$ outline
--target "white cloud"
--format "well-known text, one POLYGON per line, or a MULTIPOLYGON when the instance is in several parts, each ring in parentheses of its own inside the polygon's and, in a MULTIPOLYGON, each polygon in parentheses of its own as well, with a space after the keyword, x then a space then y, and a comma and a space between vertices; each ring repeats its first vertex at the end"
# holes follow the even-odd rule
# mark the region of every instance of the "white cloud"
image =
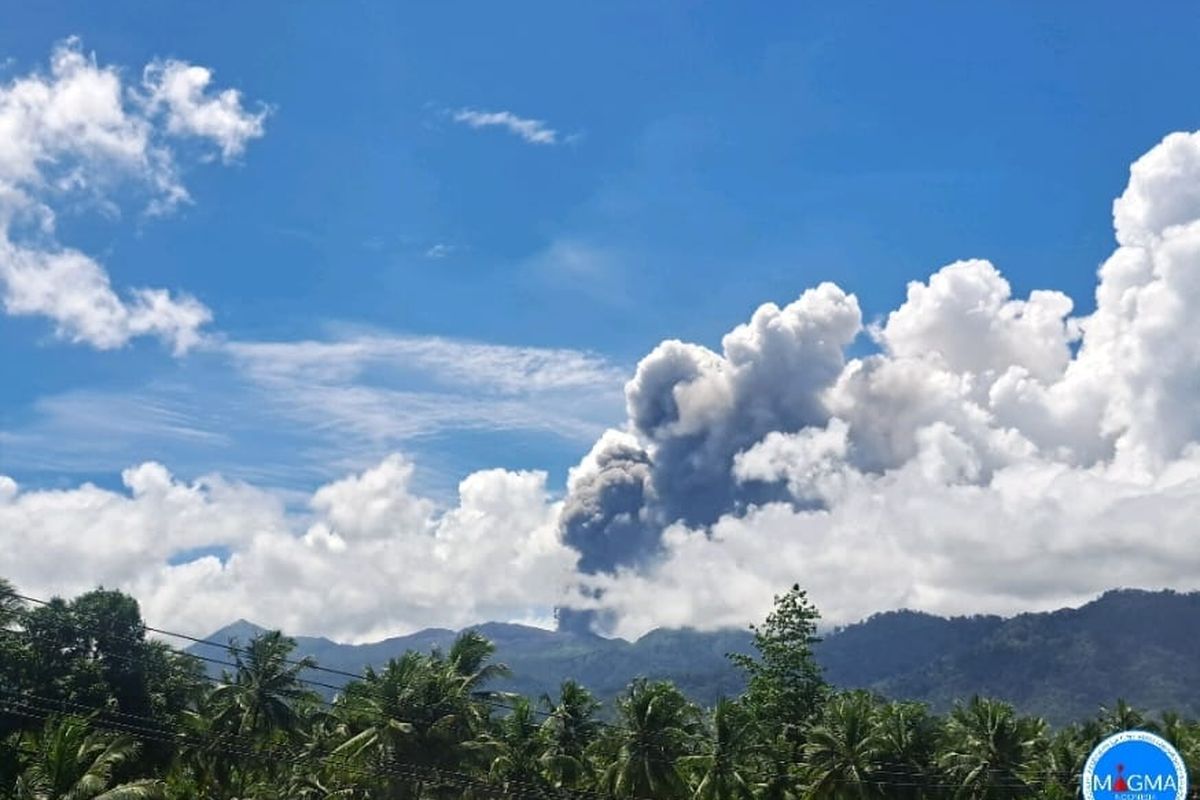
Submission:
POLYGON ((453 254, 459 249, 457 245, 444 243, 436 243, 428 248, 424 253, 425 257, 436 260, 445 258, 453 254))
POLYGON ((519 137, 527 143, 549 145, 557 144, 559 140, 558 132, 541 120, 520 117, 509 111, 484 111, 467 108, 463 108, 452 112, 452 119, 473 128, 500 127, 519 137))
POLYGON ((529 619, 552 607, 568 583, 575 554, 559 543, 554 532, 557 507, 547 496, 544 473, 489 471, 472 474, 460 483, 458 504, 442 510, 410 491, 411 466, 395 455, 371 469, 318 489, 311 497, 307 513, 289 514, 274 495, 212 477, 188 484, 175 479, 160 464, 146 463, 123 473, 124 491, 108 491, 89 485, 65 491, 22 491, 7 479, 0 480, 0 572, 30 594, 75 593, 102 584, 132 590, 149 620, 194 633, 207 633, 239 616, 299 633, 325 634, 346 640, 364 640, 431 625, 460 625, 492 619, 529 619), (211 556, 172 566, 172 555, 202 546, 228 547, 228 559, 211 556))
POLYGON ((456 429, 545 431, 576 441, 586 441, 598 435, 619 409, 622 371, 596 355, 576 350, 505 346, 434 337, 358 334, 330 341, 231 343, 225 346, 244 375, 261 391, 261 400, 296 421, 333 429, 366 442, 397 442, 431 432, 456 429))
MULTIPOLYGON (((722 339, 720 351, 672 340, 653 348, 627 384, 625 429, 605 431, 571 476, 563 503, 548 497, 542 474, 484 471, 464 480, 457 505, 441 512, 411 490, 412 467, 398 457, 317 490, 303 518, 287 514, 275 495, 216 479, 183 485, 152 464, 126 474, 127 494, 98 490, 24 491, 0 479, 0 536, 5 544, 0 569, 33 591, 74 591, 102 580, 134 590, 155 613, 200 628, 236 612, 299 630, 361 639, 424 624, 541 617, 571 583, 571 605, 602 609, 616 632, 631 636, 656 625, 737 626, 761 617, 775 593, 796 581, 809 588, 830 623, 848 622, 883 608, 907 606, 945 613, 1011 612, 1080 602, 1116 585, 1200 589, 1200 551, 1193 525, 1200 511, 1200 199, 1200 135, 1175 134, 1137 161, 1114 211, 1118 248, 1099 270, 1095 313, 1073 319, 1068 298, 1050 290, 1020 298, 988 261, 956 261, 910 287, 906 300, 871 331, 880 351, 852 358, 847 350, 864 331, 857 300, 834 284, 821 284, 783 307, 767 303, 722 339), (226 564, 206 558, 178 568, 163 565, 177 548, 216 543, 234 551, 226 564)), ((472 402, 489 424, 556 426, 593 395, 616 380, 612 365, 587 354, 362 334, 328 342, 223 344, 251 382, 296 420, 365 438, 394 426, 398 408, 425 403, 423 425, 440 413, 462 425, 472 402), (400 389, 392 381, 407 368, 425 376, 422 392, 400 389)))
MULTIPOLYGON (((581 579, 601 595, 584 594, 579 604, 606 607, 618 631, 629 635, 658 624, 739 625, 762 614, 773 592, 796 581, 808 587, 830 621, 847 622, 879 609, 906 605, 945 613, 1006 612, 1078 602, 1115 585, 1200 589, 1193 520, 1200 502, 1200 196, 1200 134, 1172 134, 1133 165, 1128 188, 1113 206, 1118 248, 1100 269, 1095 313, 1072 319, 1070 299, 1050 290, 1015 299, 1006 280, 985 260, 957 262, 910 286, 906 301, 872 331, 881 353, 842 361, 842 350, 859 328, 854 314, 835 326, 817 303, 790 316, 764 305, 750 326, 726 337, 723 355, 682 343, 664 343, 643 362, 628 389, 630 426, 646 449, 651 469, 645 509, 633 510, 662 532, 654 557, 616 560, 620 567, 581 579), (743 392, 740 374, 761 376, 743 392), (739 339, 759 344, 735 349, 739 339)), ((596 519, 609 510, 596 502, 596 519)))
POLYGON ((97 262, 75 249, 43 250, 20 247, 0 238, 0 276, 5 282, 4 309, 11 315, 42 315, 54 320, 58 335, 73 342, 85 342, 99 349, 119 347, 135 336, 154 335, 170 343, 176 354, 183 353, 200 341, 199 329, 211 319, 211 311, 189 295, 174 296, 162 289, 136 289, 124 301, 112 290, 107 273, 97 262))
MULTIPOLYGON (((924 432, 921 453, 905 466, 883 474, 863 474, 842 463, 840 472, 819 474, 815 484, 828 506, 800 511, 786 504, 759 505, 743 516, 728 515, 706 530, 671 527, 664 536, 665 556, 647 569, 585 578, 588 585, 604 588, 603 606, 615 612, 615 632, 632 637, 659 625, 740 626, 767 613, 772 595, 796 581, 809 590, 828 623, 850 623, 882 609, 909 607, 947 614, 1048 610, 1084 602, 1109 588, 1127 586, 1200 590, 1200 554, 1191 522, 1200 511, 1200 459, 1192 455, 1152 482, 1132 481, 1113 468, 1079 469, 1035 458, 1000 469, 985 483, 975 483, 971 448, 945 429, 924 432)), ((780 474, 811 497, 814 481, 804 459, 780 469, 780 474)))
POLYGON ((330 341, 232 342, 225 346, 249 373, 260 376, 306 375, 315 378, 345 376, 359 373, 370 365, 384 363, 426 371, 451 385, 487 390, 506 395, 618 385, 622 379, 622 372, 599 355, 571 349, 509 346, 438 337, 364 333, 330 341))
POLYGON ((244 109, 240 92, 234 89, 227 89, 208 96, 207 89, 212 80, 212 72, 208 68, 174 60, 154 62, 146 67, 142 79, 151 111, 165 110, 167 130, 170 134, 192 136, 210 139, 219 146, 223 157, 227 161, 241 154, 249 140, 263 136, 267 111, 249 112, 244 109))
POLYGON ((102 349, 120 347, 136 336, 157 336, 181 354, 198 342, 200 328, 211 319, 211 312, 194 298, 154 288, 137 288, 120 294, 113 289, 107 270, 90 256, 58 243, 55 236, 55 208, 90 204, 111 215, 117 212, 120 193, 131 189, 141 193, 149 211, 162 213, 189 199, 179 179, 169 138, 184 134, 214 141, 226 157, 239 153, 246 139, 261 134, 262 117, 243 111, 238 93, 228 90, 210 98, 202 92, 209 79, 208 70, 172 61, 148 71, 149 100, 124 84, 117 68, 100 66, 73 38, 57 46, 51 56, 49 73, 31 72, 0 87, 0 291, 7 314, 44 316, 53 321, 58 336, 102 349))

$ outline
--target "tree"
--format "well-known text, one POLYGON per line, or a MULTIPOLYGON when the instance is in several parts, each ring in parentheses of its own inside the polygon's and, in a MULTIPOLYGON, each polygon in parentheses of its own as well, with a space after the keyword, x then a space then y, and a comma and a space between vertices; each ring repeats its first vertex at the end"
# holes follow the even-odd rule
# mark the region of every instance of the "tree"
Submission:
POLYGON ((503 786, 519 792, 526 792, 531 788, 544 790, 550 787, 545 768, 546 741, 541 728, 537 723, 532 703, 527 698, 517 698, 510 713, 497 722, 494 731, 485 735, 482 743, 489 756, 488 775, 503 786))
POLYGON ((12 624, 18 620, 24 610, 24 603, 17 595, 15 588, 7 579, 0 578, 0 629, 7 630, 12 624))
POLYGON ((511 673, 506 665, 490 662, 495 653, 495 645, 481 634, 474 630, 468 630, 461 633, 453 643, 445 662, 449 669, 461 682, 461 688, 463 692, 482 699, 495 698, 496 693, 486 688, 487 684, 499 678, 506 677, 511 673))
POLYGON ((749 673, 745 701, 763 724, 776 726, 785 732, 785 737, 796 745, 801 741, 803 727, 813 719, 828 688, 813 654, 812 646, 819 641, 815 631, 819 614, 797 583, 785 595, 775 597, 773 609, 762 626, 751 625, 758 658, 742 654, 730 654, 731 660, 749 673))
POLYGON ((1040 759, 1041 793, 1048 800, 1067 800, 1078 796, 1080 779, 1087 758, 1099 738, 1096 726, 1071 725, 1058 730, 1051 735, 1040 759))
POLYGON ((297 702, 313 694, 302 683, 300 673, 316 664, 310 657, 293 661, 290 657, 295 648, 295 641, 275 630, 255 636, 245 648, 230 648, 237 666, 233 675, 226 674, 222 683, 213 690, 211 699, 215 709, 217 726, 220 730, 267 741, 278 732, 288 736, 298 729, 297 702))
MULTIPOLYGON (((0 692, 10 692, 19 689, 23 685, 24 662, 27 657, 27 649, 16 625, 24 610, 22 601, 17 597, 13 585, 0 577, 0 692)), ((20 721, 0 712, 0 780, 6 779, 13 760, 3 741, 4 736, 20 728, 20 721)))
POLYGON ((894 785, 886 787, 889 797, 902 798, 928 797, 939 780, 936 769, 936 761, 941 730, 939 720, 930 714, 926 706, 921 703, 900 701, 887 703, 877 711, 876 725, 880 762, 886 767, 894 785))
POLYGON ((546 749, 544 757, 547 771, 556 787, 563 788, 579 787, 589 778, 590 766, 586 753, 595 740, 600 727, 595 717, 601 705, 590 692, 576 681, 568 679, 561 683, 557 702, 543 694, 542 703, 549 713, 542 726, 546 749))
POLYGON ((603 777, 604 788, 617 796, 647 798, 683 798, 687 793, 687 787, 680 770, 679 760, 690 753, 699 727, 699 710, 670 682, 652 682, 639 678, 633 682, 618 703, 620 730, 616 735, 615 748, 603 777))
POLYGON ((1122 698, 1118 698, 1115 705, 1110 709, 1101 709, 1101 723, 1108 733, 1115 733, 1127 730, 1141 728, 1147 723, 1144 715, 1122 698))
POLYGON ((751 754, 756 741, 755 720, 747 708, 739 702, 721 698, 713 709, 711 722, 701 754, 684 758, 682 763, 696 775, 696 783, 693 795, 694 800, 748 800, 753 797, 752 764, 751 754))
POLYGON ((173 717, 194 701, 204 676, 198 661, 158 643, 146 641, 144 623, 136 600, 122 592, 98 589, 66 602, 59 598, 19 614, 24 645, 15 663, 16 681, 30 694, 56 701, 66 701, 115 713, 157 718, 173 717))
POLYGON ((160 780, 146 778, 118 782, 117 777, 122 770, 133 765, 138 753, 138 746, 135 740, 127 736, 113 736, 92 731, 87 721, 73 718, 48 721, 40 731, 28 736, 20 752, 24 766, 15 786, 15 800, 146 800, 163 797, 164 787, 160 780))
POLYGON ((1018 716, 1011 705, 999 701, 975 697, 967 703, 957 703, 951 713, 945 729, 945 746, 940 760, 942 768, 950 779, 957 784, 959 796, 976 800, 988 800, 1031 796, 1032 790, 1027 778, 1035 770, 1034 757, 1044 742, 1045 724, 1041 719, 1018 716))
MULTIPOLYGON (((456 770, 477 760, 482 749, 473 746, 486 729, 490 714, 484 700, 494 696, 486 685, 495 678, 508 673, 506 666, 490 662, 495 646, 475 631, 466 631, 457 638, 446 657, 436 650, 428 656, 413 652, 389 661, 382 671, 366 670, 365 679, 348 684, 336 710, 345 740, 335 749, 336 754, 375 763, 386 763, 395 760, 431 768, 456 770)), ((416 779, 388 780, 389 792, 403 798, 423 791, 436 792, 445 787, 431 786, 416 779)))
POLYGON ((805 749, 808 779, 807 795, 814 798, 866 798, 880 795, 874 774, 878 768, 882 749, 881 731, 876 727, 875 702, 865 690, 838 694, 825 705, 821 719, 808 733, 805 749))

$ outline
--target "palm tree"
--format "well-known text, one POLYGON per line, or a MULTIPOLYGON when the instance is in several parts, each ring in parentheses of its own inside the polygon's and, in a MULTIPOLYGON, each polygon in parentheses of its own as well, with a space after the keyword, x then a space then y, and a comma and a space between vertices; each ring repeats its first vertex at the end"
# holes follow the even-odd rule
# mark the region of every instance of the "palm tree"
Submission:
POLYGON ((132 737, 107 735, 90 731, 88 723, 83 720, 70 718, 48 721, 40 731, 27 737, 21 750, 24 767, 16 782, 14 797, 18 800, 147 800, 164 797, 164 786, 159 780, 143 779, 116 783, 117 774, 124 768, 134 763, 138 752, 137 742, 132 737))
POLYGON ((1093 726, 1070 725, 1055 732, 1050 738, 1041 760, 1042 773, 1044 777, 1042 792, 1049 800, 1073 798, 1079 795, 1081 775, 1088 756, 1098 739, 1093 726))
MULTIPOLYGON (((350 683, 338 703, 337 712, 344 741, 333 751, 336 755, 386 765, 397 761, 434 769, 456 770, 472 763, 472 756, 482 752, 482 748, 471 746, 485 732, 490 713, 483 700, 495 695, 485 688, 489 681, 508 672, 506 666, 489 663, 495 647, 475 631, 461 633, 446 656, 436 651, 429 656, 413 652, 389 661, 382 671, 366 670, 365 680, 350 683)), ((413 793, 441 790, 412 778, 391 780, 389 792, 401 798, 413 793)))
POLYGON ((495 644, 473 629, 462 632, 455 640, 445 660, 450 670, 462 683, 462 691, 481 699, 492 699, 498 694, 485 688, 486 684, 499 678, 507 677, 511 672, 505 664, 489 663, 495 652, 495 644))
MULTIPOLYGON (((334 755, 377 764, 396 760, 402 753, 409 760, 422 760, 423 740, 429 738, 430 731, 445 730, 450 725, 441 723, 441 698, 429 688, 435 682, 429 657, 411 651, 397 659, 390 659, 380 673, 368 667, 363 681, 350 683, 338 701, 335 711, 343 741, 333 749, 334 755)), ((392 780, 382 797, 409 797, 419 791, 419 783, 414 780, 392 780)))
POLYGON ((546 778, 545 767, 546 742, 541 728, 536 721, 534 707, 527 698, 519 698, 514 703, 511 713, 497 722, 495 731, 484 736, 480 744, 489 755, 488 775, 507 788, 512 785, 519 791, 526 791, 531 788, 547 790, 551 782, 546 778))
POLYGON ((748 761, 756 741, 755 720, 747 708, 737 701, 721 698, 713 709, 711 724, 702 754, 682 758, 683 765, 698 775, 693 795, 694 800, 750 800, 754 795, 748 761))
POLYGON ((927 707, 920 702, 889 702, 878 710, 876 724, 881 772, 887 772, 892 779, 886 787, 889 797, 906 798, 928 797, 938 782, 935 762, 941 733, 939 721, 929 713, 927 707))
POLYGON ((193 796, 202 797, 234 796, 235 774, 239 765, 222 744, 222 740, 214 730, 216 713, 206 697, 196 709, 183 712, 177 722, 185 738, 178 753, 176 767, 169 780, 173 796, 193 796))
POLYGON ((678 765, 679 759, 689 754, 699 727, 699 712, 675 686, 668 682, 652 682, 640 677, 633 682, 618 703, 620 730, 614 743, 615 751, 603 777, 605 789, 618 796, 648 798, 683 798, 688 791, 678 765))
POLYGON ((6 579, 0 577, 0 629, 4 629, 17 620, 24 608, 23 601, 19 598, 13 585, 6 579))
POLYGON ((547 695, 543 695, 542 702, 549 714, 541 726, 546 746, 544 758, 547 772, 556 787, 563 788, 579 787, 587 780, 591 771, 586 752, 597 736, 600 726, 595 717, 601 705, 589 691, 576 681, 569 679, 561 682, 558 701, 554 701, 547 695))
POLYGON ((946 746, 940 760, 942 769, 957 786, 957 796, 974 800, 1030 796, 1031 790, 1027 777, 1032 770, 1034 757, 1044 740, 1045 724, 1041 719, 1018 716, 1009 704, 976 696, 968 704, 958 703, 951 713, 945 729, 946 746))
POLYGON ((297 705, 301 700, 313 696, 304 686, 300 674, 316 664, 310 657, 293 661, 290 657, 296 642, 275 630, 254 637, 246 648, 231 648, 237 671, 231 676, 226 674, 222 683, 212 690, 211 700, 216 709, 217 726, 224 730, 269 740, 277 731, 289 735, 297 729, 299 720, 297 705))
POLYGON ((864 798, 879 795, 873 774, 877 770, 881 751, 880 734, 875 725, 875 703, 870 694, 861 690, 837 695, 827 703, 820 722, 809 731, 804 751, 807 757, 809 781, 807 793, 809 797, 826 798, 864 798))
POLYGON ((1101 708, 1100 720, 1107 733, 1114 733, 1143 727, 1146 723, 1145 716, 1123 699, 1119 697, 1114 707, 1110 709, 1101 708))

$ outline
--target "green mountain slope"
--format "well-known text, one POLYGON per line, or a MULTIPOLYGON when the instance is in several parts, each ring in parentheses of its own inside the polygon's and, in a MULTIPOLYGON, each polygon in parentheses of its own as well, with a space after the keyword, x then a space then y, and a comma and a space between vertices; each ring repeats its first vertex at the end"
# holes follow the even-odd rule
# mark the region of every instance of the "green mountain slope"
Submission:
MULTIPOLYGON (((910 611, 888 612, 828 633, 816 649, 828 679, 837 686, 869 688, 889 697, 923 700, 940 710, 975 693, 1007 699, 1023 710, 1059 723, 1087 716, 1119 697, 1147 710, 1172 709, 1200 716, 1200 600, 1200 594, 1115 590, 1080 608, 1021 615, 1008 619, 992 616, 946 618, 910 611)), ((635 642, 500 623, 487 623, 476 628, 497 644, 497 659, 513 668, 513 677, 498 687, 534 696, 553 691, 564 677, 576 678, 606 700, 613 698, 634 676, 671 679, 698 701, 711 705, 720 696, 740 693, 744 677, 724 658, 727 652, 752 652, 749 631, 655 630, 635 642)), ((323 638, 297 637, 299 655, 311 655, 323 666, 357 673, 367 665, 378 666, 409 649, 448 648, 455 631, 430 629, 370 644, 344 645, 323 638)), ((240 620, 208 637, 216 641, 246 640, 261 628, 240 620)), ((220 655, 212 647, 197 645, 193 651, 211 657, 220 655)), ((335 684, 343 680, 330 674, 313 674, 312 678, 335 684)))

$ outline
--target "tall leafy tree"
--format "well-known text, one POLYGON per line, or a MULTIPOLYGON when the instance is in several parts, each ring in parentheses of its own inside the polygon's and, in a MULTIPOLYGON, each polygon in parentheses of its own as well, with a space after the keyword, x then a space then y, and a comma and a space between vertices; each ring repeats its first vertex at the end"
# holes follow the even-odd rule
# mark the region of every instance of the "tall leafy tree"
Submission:
POLYGON ((877 712, 876 731, 880 763, 892 780, 887 789, 888 796, 898 798, 917 798, 930 796, 941 781, 936 765, 941 728, 939 720, 932 715, 923 703, 897 701, 884 704, 877 712))
POLYGON ((799 585, 794 585, 789 592, 775 598, 774 607, 762 626, 752 625, 754 647, 759 652, 757 657, 731 653, 730 659, 748 673, 748 679, 745 700, 762 722, 784 731, 788 739, 798 743, 802 738, 802 730, 815 716, 827 687, 811 648, 820 640, 816 633, 819 614, 799 585))
POLYGON ((1101 709, 1100 723, 1108 733, 1113 733, 1145 727, 1147 722, 1145 715, 1122 698, 1118 698, 1115 704, 1110 708, 1101 709))
MULTIPOLYGON (((24 662, 27 658, 27 641, 16 627, 24 611, 23 603, 16 595, 15 588, 6 580, 0 577, 0 694, 0 701, 7 699, 7 693, 19 691, 23 685, 24 662)), ((0 712, 0 780, 7 778, 14 762, 11 751, 13 746, 5 741, 4 737, 20 727, 20 721, 0 712)))
MULTIPOLYGON (((369 765, 386 765, 398 762, 436 769, 457 770, 480 759, 481 748, 472 746, 486 730, 490 709, 484 701, 494 696, 487 683, 507 673, 507 667, 491 662, 495 646, 475 631, 461 633, 445 656, 436 651, 428 656, 411 652, 391 661, 380 671, 367 669, 365 680, 349 683, 336 712, 346 738, 335 752, 369 765)), ((396 778, 388 780, 390 796, 407 797, 424 792, 449 791, 449 787, 440 787, 415 778, 396 778)))

